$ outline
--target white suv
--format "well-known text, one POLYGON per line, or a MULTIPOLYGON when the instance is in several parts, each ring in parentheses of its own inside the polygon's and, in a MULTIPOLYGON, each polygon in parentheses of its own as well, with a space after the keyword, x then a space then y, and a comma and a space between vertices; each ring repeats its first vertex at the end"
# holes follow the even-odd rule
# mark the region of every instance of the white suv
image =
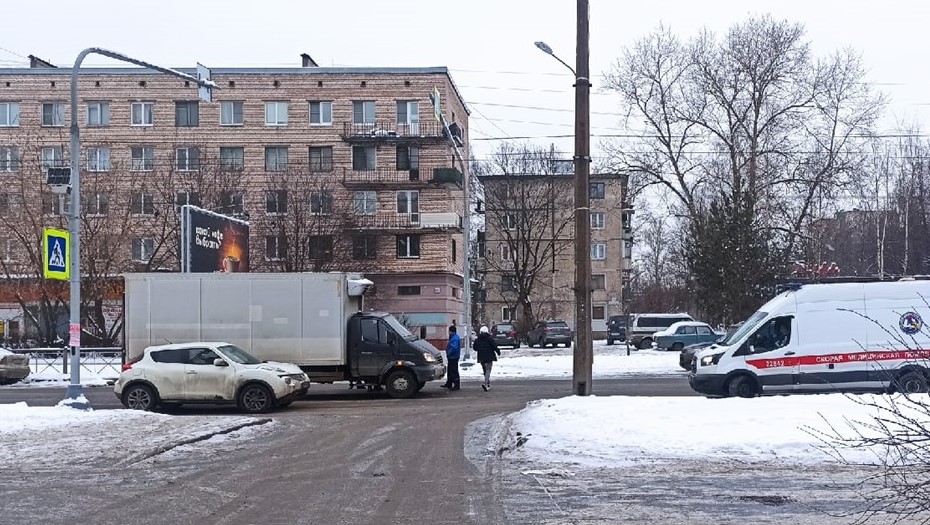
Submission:
POLYGON ((151 410, 160 405, 175 406, 184 403, 236 403, 242 411, 252 413, 266 412, 275 407, 287 407, 295 398, 305 394, 309 386, 309 377, 295 365, 275 362, 262 362, 240 348, 226 342, 196 342, 147 347, 139 359, 125 364, 115 387, 115 393, 127 409, 151 410))

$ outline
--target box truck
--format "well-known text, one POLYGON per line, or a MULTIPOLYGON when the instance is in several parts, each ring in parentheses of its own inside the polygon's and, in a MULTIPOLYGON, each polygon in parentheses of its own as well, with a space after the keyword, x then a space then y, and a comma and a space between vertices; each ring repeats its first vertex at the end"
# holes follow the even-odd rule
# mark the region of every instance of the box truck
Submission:
POLYGON ((442 354, 430 344, 414 335, 389 313, 364 310, 364 293, 373 283, 357 274, 339 273, 133 273, 125 275, 125 360, 130 361, 152 345, 200 341, 225 341, 244 349, 259 359, 297 364, 314 382, 325 383, 348 380, 351 386, 384 387, 392 397, 402 398, 414 395, 429 381, 444 378, 446 368, 442 354))
POLYGON ((930 317, 930 280, 904 280, 894 282, 860 282, 792 285, 765 304, 724 340, 698 352, 692 364, 690 382, 693 389, 705 395, 751 397, 762 394, 783 394, 813 392, 887 392, 926 393, 930 379, 930 332, 922 320, 930 317))

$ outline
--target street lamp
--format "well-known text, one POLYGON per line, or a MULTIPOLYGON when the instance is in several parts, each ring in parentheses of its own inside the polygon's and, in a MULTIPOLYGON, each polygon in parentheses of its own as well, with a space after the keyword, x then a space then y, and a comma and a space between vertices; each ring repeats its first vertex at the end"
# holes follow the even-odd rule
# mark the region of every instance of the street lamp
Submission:
POLYGON ((209 103, 211 96, 211 90, 218 87, 210 78, 209 70, 198 64, 198 76, 194 76, 171 69, 162 67, 109 50, 93 47, 82 50, 76 59, 71 72, 70 94, 71 114, 70 131, 71 199, 69 219, 70 253, 70 308, 69 331, 70 363, 70 382, 66 394, 65 404, 74 408, 83 409, 90 408, 89 402, 83 396, 80 381, 81 292, 80 287, 80 160, 80 136, 78 120, 78 80, 81 64, 88 54, 96 54, 161 72, 194 82, 201 88, 199 97, 209 103))
POLYGON ((535 42, 536 47, 557 60, 572 72, 575 78, 575 148, 574 159, 575 197, 574 223, 575 237, 574 242, 576 327, 576 343, 573 354, 573 393, 584 396, 591 394, 593 354, 591 327, 590 215, 589 198, 590 151, 589 101, 590 90, 589 69, 589 31, 588 0, 577 0, 577 26, 576 69, 554 54, 550 46, 540 41, 535 42))

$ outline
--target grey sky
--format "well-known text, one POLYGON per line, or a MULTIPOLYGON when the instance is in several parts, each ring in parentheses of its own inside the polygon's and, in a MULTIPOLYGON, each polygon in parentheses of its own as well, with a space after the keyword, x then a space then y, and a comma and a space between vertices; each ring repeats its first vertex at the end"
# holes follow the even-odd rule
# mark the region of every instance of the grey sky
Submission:
MULTIPOLYGON (((31 53, 61 66, 69 66, 82 48, 98 45, 171 67, 193 66, 198 61, 209 66, 299 66, 299 53, 307 52, 322 66, 447 66, 471 108, 471 132, 474 153, 481 159, 497 144, 485 138, 528 137, 542 145, 553 143, 570 157, 572 139, 550 137, 573 134, 573 79, 565 68, 535 48, 532 42, 544 39, 564 61, 574 64, 575 40, 575 2, 571 0, 342 0, 338 1, 140 0, 116 3, 111 0, 5 0, 0 41, 0 68, 26 66, 25 56, 31 53), (71 27, 82 28, 78 36, 71 36, 71 27)), ((591 69, 596 92, 599 76, 619 54, 621 48, 663 23, 685 38, 704 27, 720 31, 752 14, 767 13, 804 24, 818 56, 848 45, 862 52, 872 80, 889 95, 892 104, 882 130, 893 131, 900 120, 926 123, 930 117, 930 79, 926 23, 930 18, 930 3, 911 0, 864 1, 780 0, 776 1, 672 0, 637 3, 618 0, 591 0, 591 69)), ((596 156, 598 135, 617 132, 620 118, 614 96, 596 93, 592 98, 592 130, 596 156)), ((103 59, 91 57, 86 65, 107 64, 103 59)))

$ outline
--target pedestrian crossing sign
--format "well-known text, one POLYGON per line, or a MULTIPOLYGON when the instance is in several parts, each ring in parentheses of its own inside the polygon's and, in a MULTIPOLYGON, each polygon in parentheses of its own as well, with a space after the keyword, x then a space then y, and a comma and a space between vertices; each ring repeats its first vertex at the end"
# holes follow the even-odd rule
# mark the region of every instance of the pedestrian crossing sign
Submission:
POLYGON ((43 269, 44 277, 48 279, 70 280, 70 260, 69 251, 70 237, 69 232, 57 229, 45 228, 43 235, 43 269))

